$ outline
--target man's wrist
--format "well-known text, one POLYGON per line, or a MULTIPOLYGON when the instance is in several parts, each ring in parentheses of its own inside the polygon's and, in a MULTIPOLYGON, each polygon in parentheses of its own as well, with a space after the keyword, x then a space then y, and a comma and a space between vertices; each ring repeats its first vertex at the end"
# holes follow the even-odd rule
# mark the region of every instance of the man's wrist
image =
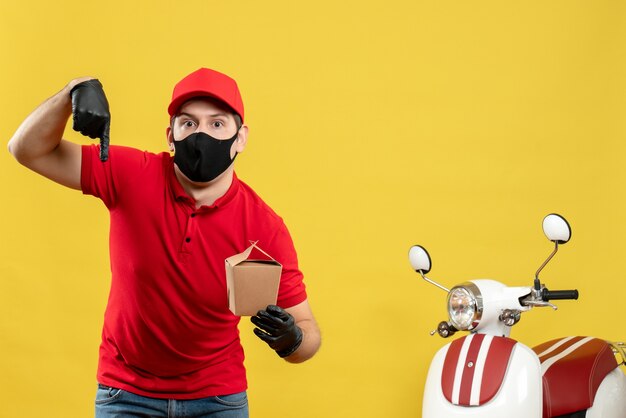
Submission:
POLYGON ((297 350, 300 346, 303 340, 303 333, 301 329, 297 326, 295 326, 296 338, 296 340, 292 346, 286 349, 278 351, 276 351, 278 355, 282 358, 288 357, 297 351, 297 350))
POLYGON ((89 80, 94 79, 94 77, 90 77, 88 76, 86 77, 82 77, 76 78, 72 80, 67 84, 65 88, 68 94, 69 95, 76 85, 89 80))

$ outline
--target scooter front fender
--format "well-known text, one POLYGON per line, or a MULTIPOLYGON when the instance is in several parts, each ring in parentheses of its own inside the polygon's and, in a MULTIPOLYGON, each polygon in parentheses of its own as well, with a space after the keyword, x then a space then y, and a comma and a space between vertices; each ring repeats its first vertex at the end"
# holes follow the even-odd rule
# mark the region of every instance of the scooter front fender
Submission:
POLYGON ((540 363, 536 355, 529 347, 517 342, 513 348, 503 380, 498 392, 491 400, 479 406, 466 406, 456 405, 447 400, 442 389, 442 372, 450 344, 445 346, 437 352, 430 366, 425 386, 423 404, 423 418, 445 418, 468 417, 495 418, 542 418, 542 383, 540 363))

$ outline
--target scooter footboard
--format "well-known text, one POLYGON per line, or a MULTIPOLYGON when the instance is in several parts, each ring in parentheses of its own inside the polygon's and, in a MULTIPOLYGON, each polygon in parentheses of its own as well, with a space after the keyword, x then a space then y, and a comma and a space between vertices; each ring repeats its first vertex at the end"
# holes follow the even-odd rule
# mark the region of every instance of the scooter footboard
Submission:
POLYGON ((496 337, 479 334, 471 334, 447 345, 438 351, 431 364, 426 381, 423 404, 423 418, 445 418, 465 417, 473 415, 483 418, 518 418, 541 417, 542 409, 541 367, 538 358, 530 348, 518 342, 502 337, 496 337), (477 401, 484 379, 490 375, 489 365, 499 362, 508 362, 504 367, 502 380, 493 397, 486 401, 477 401), (472 402, 461 402, 458 393, 471 393, 472 402), (505 345, 501 339, 507 340, 505 345))

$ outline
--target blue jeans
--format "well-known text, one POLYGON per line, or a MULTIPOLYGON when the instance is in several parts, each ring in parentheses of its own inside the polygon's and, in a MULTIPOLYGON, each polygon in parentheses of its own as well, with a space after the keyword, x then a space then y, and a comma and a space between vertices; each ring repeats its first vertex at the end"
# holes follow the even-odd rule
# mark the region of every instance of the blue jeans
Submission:
POLYGON ((248 405, 246 392, 222 396, 216 396, 199 399, 189 400, 158 399, 145 397, 122 390, 102 385, 98 385, 95 403, 95 418, 157 417, 168 418, 190 417, 199 418, 249 418, 248 405))

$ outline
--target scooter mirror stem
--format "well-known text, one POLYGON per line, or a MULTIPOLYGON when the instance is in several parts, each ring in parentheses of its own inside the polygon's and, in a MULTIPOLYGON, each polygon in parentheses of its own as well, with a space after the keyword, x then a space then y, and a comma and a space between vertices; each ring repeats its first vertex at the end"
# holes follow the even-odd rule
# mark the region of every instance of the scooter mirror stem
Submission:
POLYGON ((417 270, 417 271, 421 276, 424 280, 447 292, 448 293, 451 291, 447 288, 443 286, 428 278, 423 274, 422 270, 417 270))
POLYGON ((539 291, 541 290, 541 286, 539 278, 539 274, 542 270, 547 264, 554 256, 557 253, 559 244, 558 241, 553 241, 555 245, 553 252, 550 255, 543 263, 539 268, 536 273, 535 276, 534 286, 535 290, 539 291))

